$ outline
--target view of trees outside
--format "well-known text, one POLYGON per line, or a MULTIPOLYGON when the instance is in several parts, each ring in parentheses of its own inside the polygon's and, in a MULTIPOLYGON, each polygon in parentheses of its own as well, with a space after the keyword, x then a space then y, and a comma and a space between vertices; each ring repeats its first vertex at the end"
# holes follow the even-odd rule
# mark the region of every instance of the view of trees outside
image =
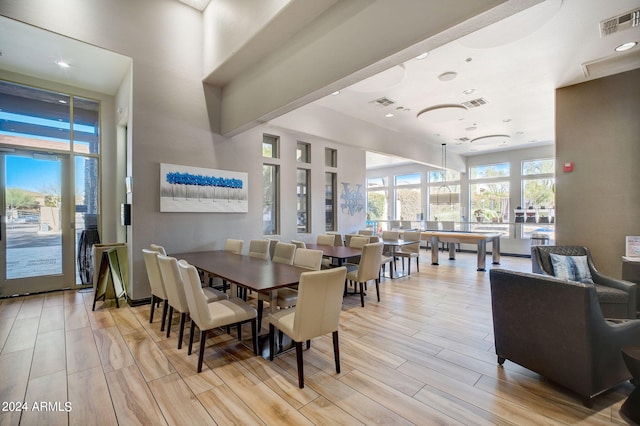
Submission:
POLYGON ((522 176, 547 175, 550 177, 529 179, 523 179, 522 184, 522 207, 527 208, 531 207, 536 208, 553 208, 555 204, 555 180, 554 176, 555 168, 555 159, 542 159, 540 160, 522 161, 522 176))
POLYGON ((509 222, 509 182, 492 182, 493 183, 470 184, 471 214, 476 221, 509 222))
POLYGON ((367 210, 367 220, 386 220, 387 216, 387 196, 386 191, 382 190, 377 191, 368 191, 367 210))
POLYGON ((398 220, 409 220, 411 221, 420 220, 420 216, 422 212, 420 188, 396 188, 396 215, 398 220))
POLYGON ((6 201, 7 209, 18 209, 22 210, 37 209, 41 204, 36 200, 36 196, 33 192, 18 188, 7 188, 6 193, 6 201))

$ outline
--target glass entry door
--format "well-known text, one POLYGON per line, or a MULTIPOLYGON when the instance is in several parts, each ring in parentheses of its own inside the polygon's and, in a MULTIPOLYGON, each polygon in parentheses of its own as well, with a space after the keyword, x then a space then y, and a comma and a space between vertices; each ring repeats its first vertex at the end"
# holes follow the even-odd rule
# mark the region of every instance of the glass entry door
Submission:
POLYGON ((71 287, 75 284, 73 227, 69 205, 70 194, 68 194, 69 156, 7 150, 0 153, 0 204, 2 215, 0 241, 0 296, 38 292, 71 287))

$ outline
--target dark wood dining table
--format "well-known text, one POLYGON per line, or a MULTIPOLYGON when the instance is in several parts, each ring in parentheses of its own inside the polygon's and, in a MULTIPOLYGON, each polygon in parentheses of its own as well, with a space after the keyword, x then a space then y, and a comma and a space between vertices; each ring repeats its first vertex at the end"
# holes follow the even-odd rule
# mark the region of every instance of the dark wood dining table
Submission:
POLYGON ((231 294, 236 294, 236 285, 254 291, 270 294, 270 312, 275 312, 277 305, 277 289, 294 286, 299 282, 300 274, 309 270, 289 265, 251 257, 226 251, 202 251, 200 252, 190 252, 171 254, 174 258, 186 260, 190 264, 203 271, 227 280, 231 286, 231 294))
POLYGON ((342 246, 334 246, 314 244, 306 244, 307 249, 319 250, 323 252, 323 256, 332 258, 332 259, 337 261, 337 266, 341 266, 345 260, 356 257, 360 257, 362 254, 362 250, 358 248, 342 246))

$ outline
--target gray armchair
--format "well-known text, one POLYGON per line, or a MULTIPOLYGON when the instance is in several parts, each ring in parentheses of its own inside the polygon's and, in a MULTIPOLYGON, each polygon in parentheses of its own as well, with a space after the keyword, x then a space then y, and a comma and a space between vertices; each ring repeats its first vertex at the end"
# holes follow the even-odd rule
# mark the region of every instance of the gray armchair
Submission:
POLYGON ((546 378, 579 394, 587 407, 592 407, 592 397, 631 378, 622 358, 621 349, 626 346, 640 346, 640 320, 630 320, 615 324, 604 320, 594 286, 568 281, 560 280, 553 277, 498 269, 491 269, 490 274, 491 294, 495 347, 499 365, 509 360, 538 373, 546 378))
POLYGON ((595 287, 598 298, 604 317, 609 318, 626 318, 635 319, 637 316, 637 285, 627 281, 619 280, 603 275, 596 269, 590 252, 588 248, 581 246, 531 246, 532 270, 533 273, 549 275, 553 276, 554 272, 550 256, 551 253, 566 256, 587 256, 587 261, 595 287))

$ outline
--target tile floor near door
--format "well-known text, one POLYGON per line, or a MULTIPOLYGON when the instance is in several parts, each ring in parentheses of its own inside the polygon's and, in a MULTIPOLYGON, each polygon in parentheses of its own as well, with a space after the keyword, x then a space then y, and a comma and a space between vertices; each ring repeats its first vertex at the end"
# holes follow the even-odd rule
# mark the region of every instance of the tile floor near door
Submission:
MULTIPOLYGON (((306 388, 297 388, 295 352, 287 353, 270 362, 255 355, 232 336, 216 330, 207 341, 204 371, 196 375, 197 353, 187 356, 187 348, 177 350, 177 320, 168 340, 160 330, 159 310, 153 323, 148 323, 149 305, 117 308, 100 302, 92 313, 93 293, 69 291, 0 300, 0 425, 88 425, 173 424, 177 425, 236 424, 470 424, 625 424, 619 414, 619 407, 634 387, 628 382, 594 399, 594 409, 586 409, 576 395, 542 379, 539 375, 508 361, 503 368, 497 365, 493 345, 489 274, 475 271, 476 254, 460 253, 456 261, 443 261, 439 267, 429 264, 430 252, 421 252, 420 272, 398 280, 382 280, 380 304, 371 293, 362 309, 358 296, 345 298, 340 327, 341 374, 335 375, 331 336, 314 339, 310 350, 304 353, 306 388)), ((502 257, 502 268, 530 271, 530 259, 502 257)))

